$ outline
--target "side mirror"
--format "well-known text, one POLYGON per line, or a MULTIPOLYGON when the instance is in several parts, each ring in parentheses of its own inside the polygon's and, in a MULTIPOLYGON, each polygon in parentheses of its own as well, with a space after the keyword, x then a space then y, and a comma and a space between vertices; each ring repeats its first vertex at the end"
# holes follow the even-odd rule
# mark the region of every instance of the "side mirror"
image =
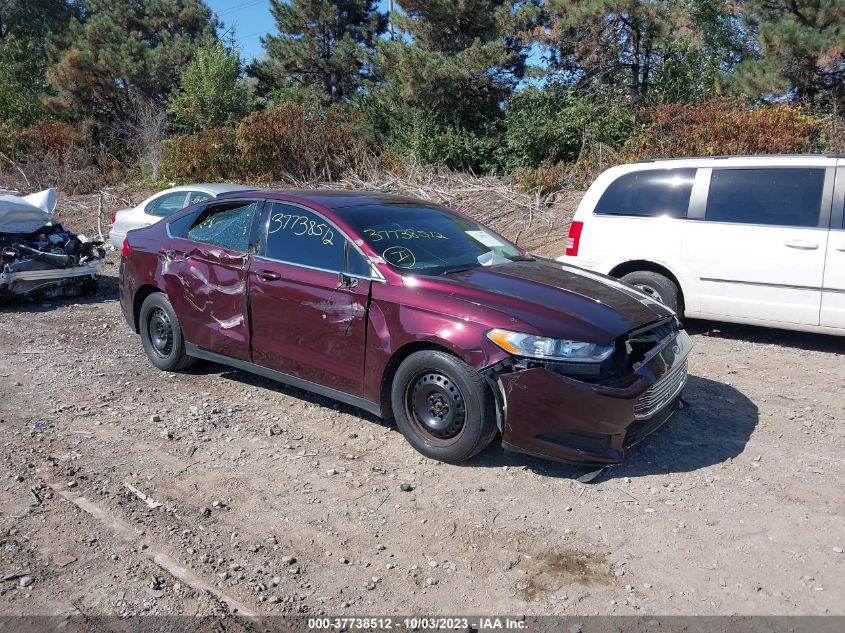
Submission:
POLYGON ((339 275, 339 279, 340 287, 343 288, 350 289, 355 288, 358 284, 358 279, 355 278, 345 273, 341 272, 339 275))

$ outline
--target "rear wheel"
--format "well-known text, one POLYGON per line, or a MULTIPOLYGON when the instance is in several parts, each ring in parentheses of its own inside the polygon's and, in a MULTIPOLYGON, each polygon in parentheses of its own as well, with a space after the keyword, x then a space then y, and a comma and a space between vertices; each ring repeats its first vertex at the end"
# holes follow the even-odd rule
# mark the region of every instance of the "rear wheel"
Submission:
POLYGON ((159 291, 148 296, 143 303, 140 312, 140 331, 143 347, 150 361, 158 368, 167 371, 177 371, 188 367, 194 363, 196 359, 187 355, 182 330, 175 312, 166 295, 159 291))
POLYGON ((680 315, 680 303, 679 299, 680 293, 679 289, 675 283, 663 275, 650 271, 636 271, 625 275, 620 279, 629 284, 634 286, 647 295, 670 308, 680 315))
POLYGON ((482 377, 471 367, 459 359, 445 352, 425 350, 412 354, 399 366, 393 381, 391 395, 394 416, 401 431, 411 445, 426 457, 449 463, 457 463, 467 460, 489 445, 496 433, 493 398, 482 377))

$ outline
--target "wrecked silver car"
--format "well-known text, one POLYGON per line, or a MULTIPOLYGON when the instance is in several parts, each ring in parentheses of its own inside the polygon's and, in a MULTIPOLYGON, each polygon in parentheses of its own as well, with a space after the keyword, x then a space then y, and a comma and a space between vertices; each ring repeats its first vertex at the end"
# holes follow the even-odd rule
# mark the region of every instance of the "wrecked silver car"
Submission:
POLYGON ((102 243, 74 233, 55 221, 52 215, 57 203, 57 193, 53 188, 23 197, 8 195, 0 196, 0 302, 14 298, 37 299, 76 296, 95 292, 105 254, 102 243))

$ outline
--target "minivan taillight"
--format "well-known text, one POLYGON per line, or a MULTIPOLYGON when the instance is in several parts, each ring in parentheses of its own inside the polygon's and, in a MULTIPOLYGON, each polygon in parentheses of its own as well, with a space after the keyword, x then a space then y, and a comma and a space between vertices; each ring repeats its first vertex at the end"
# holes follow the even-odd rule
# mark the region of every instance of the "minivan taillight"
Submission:
POLYGON ((128 237, 124 239, 122 246, 122 251, 121 253, 123 257, 127 257, 131 252, 131 248, 128 241, 128 237))
POLYGON ((565 256, 577 256, 579 248, 580 240, 583 229, 584 223, 580 221, 574 221, 571 223, 566 243, 565 256))

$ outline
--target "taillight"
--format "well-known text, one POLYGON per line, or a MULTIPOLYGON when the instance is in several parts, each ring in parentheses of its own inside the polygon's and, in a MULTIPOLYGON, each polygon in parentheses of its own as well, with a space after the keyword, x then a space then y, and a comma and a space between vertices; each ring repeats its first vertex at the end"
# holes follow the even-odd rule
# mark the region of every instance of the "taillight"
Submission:
POLYGON ((584 223, 580 221, 575 221, 571 223, 566 243, 565 256, 577 256, 579 248, 580 240, 583 229, 584 223))
POLYGON ((128 256, 131 252, 131 248, 128 241, 128 237, 124 239, 122 246, 122 251, 121 253, 123 257, 124 257, 128 256))
POLYGON ((114 212, 111 218, 111 224, 113 224, 116 222, 117 212, 114 212))

